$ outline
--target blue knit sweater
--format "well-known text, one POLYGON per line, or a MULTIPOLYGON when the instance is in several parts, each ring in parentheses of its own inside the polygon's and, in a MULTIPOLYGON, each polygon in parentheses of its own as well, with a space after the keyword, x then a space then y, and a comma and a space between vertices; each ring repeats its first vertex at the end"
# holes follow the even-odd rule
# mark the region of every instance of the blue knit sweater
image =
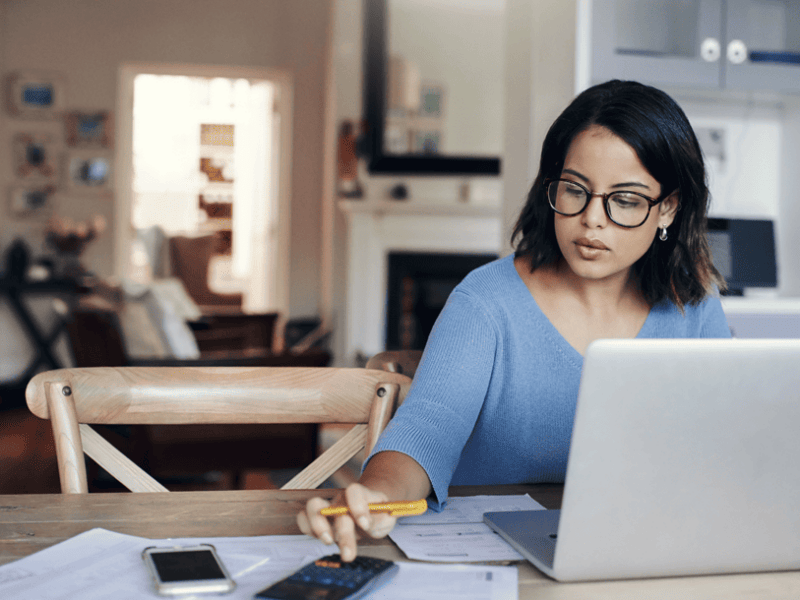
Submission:
MULTIPOLYGON (((474 270, 454 289, 433 328, 409 393, 368 458, 381 451, 393 450, 408 454, 426 470, 433 487, 433 507, 441 506, 447 499, 449 485, 472 485, 553 482, 564 480, 583 357, 561 335, 542 312, 515 269, 512 254, 474 270)), ((714 296, 695 306, 686 306, 684 315, 669 301, 653 306, 637 338, 731 337, 719 299, 714 296)))

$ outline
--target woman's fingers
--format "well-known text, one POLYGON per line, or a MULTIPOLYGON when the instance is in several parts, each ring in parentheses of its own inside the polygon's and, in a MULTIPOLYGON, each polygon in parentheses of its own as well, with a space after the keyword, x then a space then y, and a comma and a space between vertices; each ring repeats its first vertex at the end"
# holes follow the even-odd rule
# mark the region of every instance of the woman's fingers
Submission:
POLYGON ((358 483, 355 483, 348 486, 344 491, 345 502, 349 509, 352 517, 361 529, 368 532, 372 524, 372 516, 369 510, 369 497, 371 493, 369 489, 358 483))
POLYGON ((372 538, 382 538, 389 534, 394 527, 397 521, 397 517, 393 517, 386 513, 379 513, 373 515, 371 527, 367 532, 372 538))
POLYGON ((334 518, 334 538, 339 548, 339 552, 342 559, 346 562, 352 561, 356 557, 357 549, 356 530, 354 521, 349 515, 341 515, 334 518))
POLYGON ((350 561, 354 559, 357 553, 357 527, 372 537, 377 538, 386 536, 393 528, 397 519, 385 513, 369 513, 369 503, 374 502, 378 503, 388 501, 384 493, 371 490, 363 485, 356 483, 347 487, 342 495, 337 496, 331 503, 319 497, 308 500, 304 511, 297 514, 297 525, 303 533, 317 538, 327 544, 337 543, 343 560, 350 561), (340 515, 331 519, 320 514, 321 510, 333 504, 347 506, 350 514, 340 515))
POLYGON ((389 500, 384 493, 374 491, 359 484, 353 484, 345 489, 345 497, 350 510, 351 514, 360 528, 372 537, 377 538, 386 536, 395 525, 397 518, 391 516, 387 513, 371 513, 368 506, 370 502, 379 503, 389 500))
POLYGON ((330 506, 329 502, 321 498, 312 498, 307 502, 305 511, 298 513, 297 518, 297 523, 302 533, 318 538, 326 544, 334 544, 334 539, 333 531, 328 519, 319 513, 325 507, 330 506))

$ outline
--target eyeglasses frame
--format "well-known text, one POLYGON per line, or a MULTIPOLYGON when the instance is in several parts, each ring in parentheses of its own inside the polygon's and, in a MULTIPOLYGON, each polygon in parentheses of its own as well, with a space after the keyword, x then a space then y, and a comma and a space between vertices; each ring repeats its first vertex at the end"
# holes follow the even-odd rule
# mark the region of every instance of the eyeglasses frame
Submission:
POLYGON ((668 193, 657 199, 650 198, 649 196, 634 191, 626 190, 618 190, 608 193, 592 192, 585 186, 572 180, 559 178, 549 179, 544 179, 544 190, 548 203, 554 212, 563 216, 576 216, 584 212, 589 205, 592 198, 597 196, 602 198, 605 212, 610 221, 619 226, 624 228, 631 229, 642 226, 649 219, 650 210, 670 196, 672 192, 668 193), (642 198, 648 202, 648 210, 643 221, 637 225, 626 225, 619 223, 611 217, 609 206, 609 196, 620 193, 632 194, 642 198), (550 199, 549 190, 550 185, 560 181, 575 185, 582 189, 588 194, 588 198, 583 208, 579 211, 575 213, 565 213, 558 210, 554 207, 550 199))

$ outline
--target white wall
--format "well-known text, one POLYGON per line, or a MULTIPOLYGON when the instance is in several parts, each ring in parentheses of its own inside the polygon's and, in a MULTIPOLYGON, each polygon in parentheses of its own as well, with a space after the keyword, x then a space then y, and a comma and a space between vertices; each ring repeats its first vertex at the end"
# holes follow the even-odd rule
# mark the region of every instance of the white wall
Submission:
POLYGON ((777 223, 777 242, 779 277, 779 291, 781 296, 800 297, 800 262, 797 257, 800 244, 800 198, 800 168, 798 168, 798 148, 800 148, 800 97, 787 98, 785 105, 782 136, 781 141, 781 176, 780 217, 777 223))
POLYGON ((574 97, 576 86, 576 0, 553 2, 545 0, 507 0, 506 8, 505 135, 505 149, 503 167, 504 196, 503 211, 506 251, 510 253, 509 235, 527 198, 527 194, 537 173, 541 147, 547 131, 554 120, 574 97))

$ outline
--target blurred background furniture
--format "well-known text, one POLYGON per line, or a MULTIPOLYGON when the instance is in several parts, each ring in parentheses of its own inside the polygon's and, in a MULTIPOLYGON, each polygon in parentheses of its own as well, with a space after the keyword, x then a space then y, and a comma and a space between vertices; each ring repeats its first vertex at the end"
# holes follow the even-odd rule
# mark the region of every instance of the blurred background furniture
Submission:
POLYGON ((241 312, 243 298, 242 294, 221 294, 210 289, 208 282, 209 267, 212 258, 216 252, 215 246, 219 243, 217 234, 210 234, 198 236, 172 236, 168 240, 170 263, 172 275, 180 279, 183 283, 188 293, 194 300, 203 312, 215 313, 234 312, 241 312))
POLYGON ((169 491, 119 452, 87 424, 228 424, 347 423, 355 426, 333 446, 285 485, 282 489, 308 489, 317 487, 362 449, 370 450, 409 387, 410 378, 378 370, 323 368, 256 368, 252 369, 220 368, 106 368, 66 369, 41 373, 32 379, 26 390, 27 405, 37 417, 51 420, 59 463, 59 474, 63 493, 87 493, 89 489, 83 458, 84 451, 130 490, 136 492, 169 491))
POLYGON ((6 277, 0 279, 0 297, 6 301, 14 316, 34 348, 34 355, 24 371, 15 382, 7 382, 10 387, 23 385, 43 366, 49 369, 55 369, 63 366, 53 350, 53 345, 63 332, 63 322, 57 321, 52 327, 46 328, 35 317, 26 302, 26 297, 43 295, 63 298, 68 301, 75 297, 79 290, 75 282, 62 280, 36 281, 17 280, 6 277))

